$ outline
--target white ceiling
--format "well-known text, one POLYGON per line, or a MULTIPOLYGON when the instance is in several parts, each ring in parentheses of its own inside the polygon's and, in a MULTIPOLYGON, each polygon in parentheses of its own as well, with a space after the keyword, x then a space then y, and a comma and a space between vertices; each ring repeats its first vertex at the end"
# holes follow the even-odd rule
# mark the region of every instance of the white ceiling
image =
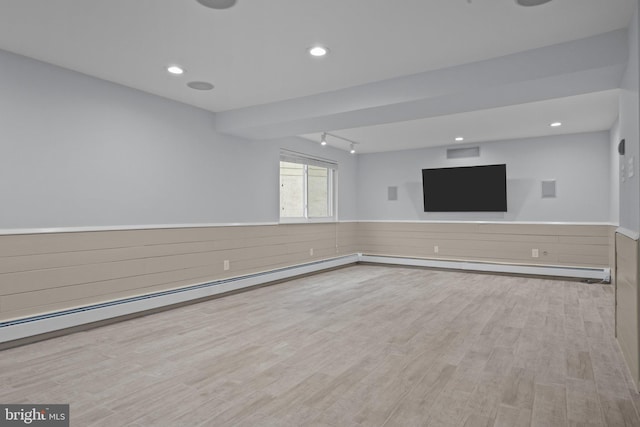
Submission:
MULTIPOLYGON (((393 123, 335 131, 330 133, 359 143, 356 147, 357 153, 365 153, 411 149, 427 147, 465 145, 481 142, 517 139, 523 138, 608 130, 612 127, 618 116, 618 90, 609 90, 587 94, 516 105, 393 123), (562 122, 562 127, 550 127, 552 122, 562 122), (456 142, 455 137, 464 137, 464 142, 456 142)), ((327 144, 346 150, 350 148, 349 142, 328 136, 327 144)), ((321 133, 307 134, 303 137, 320 142, 321 133)))
MULTIPOLYGON (((627 27, 636 6, 637 0, 555 0, 538 7, 520 7, 512 0, 332 0, 312 1, 290 0, 238 0, 237 5, 227 10, 209 10, 193 0, 0 0, 0 48, 215 112, 227 111, 338 90, 379 81, 473 62, 591 36, 627 27), (320 59, 309 57, 304 50, 317 42, 330 47, 330 55, 320 59), (195 91, 185 85, 192 80, 209 81, 216 89, 207 92, 195 91), (168 64, 180 64, 188 70, 182 77, 168 75, 164 69, 168 64)), ((326 128, 347 137, 371 141, 371 151, 426 146, 436 140, 448 143, 449 133, 467 133, 470 141, 528 136, 514 130, 527 128, 530 136, 540 131, 526 126, 528 120, 554 108, 585 112, 584 116, 572 118, 562 130, 584 131, 595 122, 610 122, 614 114, 611 93, 566 100, 548 101, 548 105, 515 106, 497 111, 474 112, 359 129, 326 128), (507 116, 520 125, 509 126, 503 119, 499 128, 490 130, 486 124, 507 116)))

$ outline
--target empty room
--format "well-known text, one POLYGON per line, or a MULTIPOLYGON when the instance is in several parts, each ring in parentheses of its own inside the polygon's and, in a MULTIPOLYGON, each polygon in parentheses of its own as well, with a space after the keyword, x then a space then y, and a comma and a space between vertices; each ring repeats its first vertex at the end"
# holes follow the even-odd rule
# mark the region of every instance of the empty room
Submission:
POLYGON ((268 0, 0 0, 0 426, 315 426, 319 427, 368 426, 640 426, 640 97, 638 0, 268 0))

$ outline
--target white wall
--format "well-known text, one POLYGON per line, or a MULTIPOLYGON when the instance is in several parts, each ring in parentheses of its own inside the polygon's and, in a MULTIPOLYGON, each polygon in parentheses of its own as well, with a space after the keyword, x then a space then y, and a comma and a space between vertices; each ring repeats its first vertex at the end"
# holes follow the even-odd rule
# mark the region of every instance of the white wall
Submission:
POLYGON ((619 126, 620 138, 624 138, 626 142, 625 155, 620 158, 621 168, 624 163, 625 180, 620 182, 620 226, 633 231, 640 231, 640 179, 638 165, 640 158, 640 132, 639 128, 640 114, 640 100, 638 90, 640 81, 639 60, 639 51, 640 47, 638 26, 639 26, 637 9, 629 28, 629 63, 621 87, 619 126), (629 176, 631 170, 633 176, 629 176))
MULTIPOLYGON (((214 115, 206 111, 6 52, 0 51, 0 191, 2 198, 0 213, 0 229, 87 226, 246 222, 274 222, 278 220, 279 146, 302 152, 316 152, 315 144, 298 138, 281 141, 256 142, 217 133, 214 128, 214 115)), ((344 151, 326 148, 323 156, 339 161, 345 181, 355 181, 355 161, 344 151)), ((355 220, 355 189, 348 183, 340 187, 341 217, 355 220)), ((195 91, 193 96, 208 96, 195 91)))
MULTIPOLYGON (((214 115, 206 111, 13 54, 0 51, 0 153, 0 193, 2 197, 0 229, 55 227, 204 223, 276 222, 278 218, 278 155, 281 147, 338 161, 340 165, 338 196, 340 220, 471 220, 615 222, 615 210, 610 209, 612 182, 612 138, 626 138, 629 155, 638 156, 638 37, 636 16, 631 38, 633 51, 621 102, 620 135, 597 133, 482 144, 480 159, 447 161, 444 148, 352 156, 345 152, 297 138, 257 141, 219 134, 214 128, 214 115), (508 163, 509 213, 423 213, 421 168, 494 163, 508 163), (540 199, 540 179, 557 178, 558 198, 540 199), (388 186, 399 186, 399 200, 393 203, 386 200, 388 186)), ((638 172, 633 179, 621 186, 620 224, 635 230, 640 229, 640 204, 638 172)))
POLYGON ((610 222, 609 194, 610 188, 610 137, 608 132, 601 132, 486 143, 480 144, 480 157, 468 159, 446 159, 446 147, 359 155, 358 176, 358 215, 360 220, 477 220, 591 222, 610 222), (464 166, 507 163, 508 213, 425 213, 423 206, 421 169, 426 168, 464 166), (557 198, 541 198, 541 182, 545 179, 557 179, 557 198), (387 186, 398 186, 398 201, 387 201, 387 186))

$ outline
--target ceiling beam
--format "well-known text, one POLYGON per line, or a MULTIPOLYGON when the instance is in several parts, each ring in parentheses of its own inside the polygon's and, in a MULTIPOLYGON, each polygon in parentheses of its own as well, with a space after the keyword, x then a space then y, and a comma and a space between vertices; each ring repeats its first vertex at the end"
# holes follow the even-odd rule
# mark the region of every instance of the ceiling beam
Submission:
POLYGON ((263 105, 217 113, 215 117, 216 128, 220 132, 253 139, 267 139, 410 120, 532 102, 618 88, 626 67, 628 52, 627 30, 618 30, 600 35, 478 62, 391 79, 330 92, 263 105))

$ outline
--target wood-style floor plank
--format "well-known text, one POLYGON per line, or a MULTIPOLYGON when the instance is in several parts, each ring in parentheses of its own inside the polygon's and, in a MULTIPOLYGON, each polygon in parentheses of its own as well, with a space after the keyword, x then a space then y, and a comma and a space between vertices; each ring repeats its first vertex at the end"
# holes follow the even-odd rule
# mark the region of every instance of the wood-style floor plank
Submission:
POLYGON ((535 426, 640 426, 637 407, 640 402, 614 337, 614 297, 611 286, 554 280, 378 266, 352 266, 83 332, 0 352, 0 401, 4 403, 70 403, 72 426, 280 426, 284 427, 401 426, 518 427, 535 426))

